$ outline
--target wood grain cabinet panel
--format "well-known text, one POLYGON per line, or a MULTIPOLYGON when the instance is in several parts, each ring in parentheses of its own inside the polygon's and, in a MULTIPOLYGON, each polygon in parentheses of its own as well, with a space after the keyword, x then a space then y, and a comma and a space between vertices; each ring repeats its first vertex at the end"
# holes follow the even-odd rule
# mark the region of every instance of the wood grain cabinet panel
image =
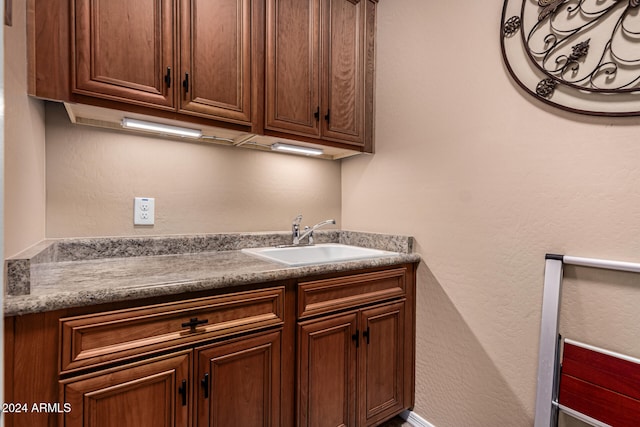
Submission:
POLYGON ((155 351, 256 330, 271 326, 277 326, 284 324, 284 287, 276 287, 268 289, 228 294, 219 296, 110 312, 60 319, 61 337, 61 372, 67 372, 148 353, 155 351))
POLYGON ((352 312, 339 315, 301 323, 298 328, 298 352, 299 356, 298 369, 298 427, 326 427, 355 426, 356 416, 356 376, 357 372, 356 343, 358 339, 357 313, 352 312))
POLYGON ((165 76, 172 78, 172 69, 175 73, 174 5, 172 0, 74 0, 74 14, 72 44, 72 89, 75 93, 169 109, 174 108, 174 91, 170 80, 165 81, 165 76))
POLYGON ((325 138, 356 143, 364 143, 364 96, 365 38, 366 32, 364 22, 366 1, 355 2, 347 0, 328 0, 327 5, 324 9, 322 28, 326 30, 323 35, 323 91, 321 111, 325 114, 322 122, 322 133, 325 138))
POLYGON ((244 123, 251 124, 251 115, 252 25, 252 0, 181 0, 181 34, 180 38, 181 50, 180 77, 181 83, 180 111, 184 113, 225 118, 244 123))
POLYGON ((189 427, 191 391, 191 350, 176 355, 148 360, 143 363, 133 364, 62 382, 64 401, 70 406, 70 411, 64 414, 63 425, 67 427, 108 427, 125 426, 148 427, 189 427))
POLYGON ((405 324, 405 301, 364 309, 360 314, 360 323, 362 330, 362 343, 359 355, 359 413, 361 426, 371 426, 396 414, 404 408, 404 368, 405 324))
POLYGON ((197 377, 198 382, 197 419, 197 427, 225 427, 230 426, 263 427, 280 427, 281 361, 281 337, 282 331, 278 330, 222 343, 198 349, 197 377))
POLYGON ((320 71, 319 36, 320 38, 319 0, 269 0, 267 4, 267 27, 266 114, 266 127, 270 129, 319 137, 320 97, 319 75, 320 71))
POLYGON ((300 283, 298 295, 298 318, 304 318, 320 314, 325 314, 391 298, 404 296, 406 292, 406 268, 396 268, 392 269, 374 272, 300 283))

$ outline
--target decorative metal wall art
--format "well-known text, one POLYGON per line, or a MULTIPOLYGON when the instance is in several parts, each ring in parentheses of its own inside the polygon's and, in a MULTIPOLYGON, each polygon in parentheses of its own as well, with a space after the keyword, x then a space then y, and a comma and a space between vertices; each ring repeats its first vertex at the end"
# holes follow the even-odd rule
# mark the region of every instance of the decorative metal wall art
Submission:
POLYGON ((514 79, 524 90, 546 103, 575 112, 597 115, 614 116, 640 115, 640 0, 504 0, 501 24, 501 40, 502 54, 507 68, 514 79))

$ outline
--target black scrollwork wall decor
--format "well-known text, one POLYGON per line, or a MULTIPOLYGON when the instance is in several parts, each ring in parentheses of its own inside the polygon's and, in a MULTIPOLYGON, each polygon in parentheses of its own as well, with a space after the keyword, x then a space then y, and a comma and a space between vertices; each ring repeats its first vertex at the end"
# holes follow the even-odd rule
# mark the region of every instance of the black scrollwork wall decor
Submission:
POLYGON ((504 0, 500 33, 503 58, 507 68, 514 79, 523 89, 543 102, 575 112, 609 116, 640 116, 640 0, 504 0))

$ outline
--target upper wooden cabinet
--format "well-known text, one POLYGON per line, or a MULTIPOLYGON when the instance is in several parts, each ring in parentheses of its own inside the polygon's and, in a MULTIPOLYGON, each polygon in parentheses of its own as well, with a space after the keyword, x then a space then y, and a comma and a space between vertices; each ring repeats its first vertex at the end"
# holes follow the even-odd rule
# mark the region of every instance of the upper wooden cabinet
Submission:
POLYGON ((191 121, 275 138, 292 139, 359 152, 373 152, 374 130, 374 85, 376 0, 28 0, 29 94, 43 98, 97 106, 177 120, 191 121))
POLYGON ((362 147, 364 151, 372 151, 373 137, 373 70, 374 62, 375 0, 268 0, 267 11, 266 119, 266 129, 277 132, 293 133, 317 139, 346 143, 362 147))
POLYGON ((319 136, 320 102, 319 74, 320 70, 319 37, 319 0, 269 0, 267 11, 267 41, 266 104, 266 128, 275 130, 296 132, 304 135, 319 136))
POLYGON ((252 38, 253 4, 253 0, 143 0, 134 2, 122 0, 75 0, 72 38, 72 89, 74 93, 178 111, 183 113, 225 120, 250 125, 252 120, 252 38))
POLYGON ((142 0, 133 2, 126 0, 76 0, 74 4, 74 21, 72 41, 72 90, 76 93, 145 104, 171 109, 174 105, 174 91, 171 84, 172 72, 175 68, 174 63, 174 8, 172 0, 142 0))
POLYGON ((252 0, 181 0, 180 60, 181 84, 180 111, 189 114, 220 117, 247 123, 251 123, 251 85, 252 47, 251 42, 252 0))

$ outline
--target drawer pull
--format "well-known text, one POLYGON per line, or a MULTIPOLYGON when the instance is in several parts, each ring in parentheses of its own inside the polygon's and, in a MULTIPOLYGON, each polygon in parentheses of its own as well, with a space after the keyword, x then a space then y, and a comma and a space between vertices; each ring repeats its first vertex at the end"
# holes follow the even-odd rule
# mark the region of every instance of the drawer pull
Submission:
POLYGON ((369 344, 370 342, 370 329, 368 326, 367 328, 364 332, 363 330, 363 338, 367 339, 366 340, 366 343, 369 344))
POLYGON ((201 381, 201 384, 203 388, 204 392, 204 397, 206 400, 209 396, 209 375, 207 372, 205 375, 204 373, 204 377, 201 381))
POLYGON ((196 318, 191 318, 189 322, 182 323, 181 325, 183 328, 188 327, 189 327, 191 332, 195 332, 197 326, 202 325, 208 323, 208 319, 198 320, 197 316, 196 318))
POLYGON ((184 89, 185 94, 189 92, 190 83, 189 82, 189 73, 185 72, 185 77, 182 84, 184 89))
POLYGON ((359 346, 359 332, 360 331, 356 330, 355 334, 352 335, 352 339, 355 343, 357 349, 359 346))
POLYGON ((171 76, 171 67, 167 67, 167 71, 165 76, 164 79, 167 88, 170 88, 171 86, 172 77, 171 76))
POLYGON ((183 406, 187 406, 187 381, 185 380, 183 380, 181 385, 182 386, 178 388, 178 392, 182 397, 182 404, 183 406))

